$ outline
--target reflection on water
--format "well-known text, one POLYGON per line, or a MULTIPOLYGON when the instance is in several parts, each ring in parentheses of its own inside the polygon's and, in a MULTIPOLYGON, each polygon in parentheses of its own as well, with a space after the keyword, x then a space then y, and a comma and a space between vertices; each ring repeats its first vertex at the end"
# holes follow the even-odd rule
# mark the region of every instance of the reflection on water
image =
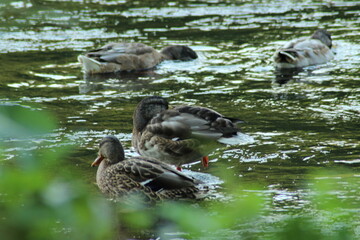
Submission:
POLYGON ((275 69, 274 75, 275 73, 275 82, 279 84, 280 85, 286 84, 288 82, 292 80, 297 81, 293 78, 296 77, 301 71, 302 73, 303 69, 294 68, 296 69, 289 68, 285 68, 287 69, 275 69))
POLYGON ((152 70, 146 71, 128 72, 124 72, 101 74, 90 75, 85 73, 83 77, 84 82, 79 84, 79 93, 84 94, 89 93, 93 91, 109 90, 128 91, 139 91, 143 89, 149 88, 150 84, 155 80, 161 78, 161 76, 152 70))
MULTIPOLYGON (((359 166, 360 102, 359 86, 360 44, 359 1, 306 1, 300 4, 296 1, 170 1, 38 1, 27 1, 8 1, 0 4, 0 61, 3 70, 0 76, 0 103, 15 103, 26 106, 35 104, 39 107, 53 111, 59 120, 59 128, 46 139, 33 139, 23 146, 25 150, 40 147, 40 142, 50 149, 62 141, 77 146, 73 158, 68 160, 70 166, 81 172, 88 179, 93 179, 93 173, 88 167, 96 152, 98 142, 104 135, 115 134, 123 143, 127 154, 136 154, 131 147, 132 114, 135 106, 144 96, 159 95, 169 98, 172 104, 190 104, 210 107, 229 116, 245 120, 241 127, 242 131, 256 140, 243 145, 222 147, 212 153, 210 169, 202 170, 199 163, 188 165, 188 170, 205 172, 216 178, 222 164, 233 171, 245 188, 254 183, 260 187, 260 192, 269 202, 268 208, 277 213, 308 210, 305 181, 309 172, 326 167, 344 165, 357 170, 359 166), (190 62, 177 62, 165 61, 152 71, 93 76, 84 76, 76 59, 79 54, 112 41, 142 42, 158 49, 171 44, 187 44, 198 52, 199 58, 190 62), (273 67, 271 59, 276 49, 295 37, 307 36, 318 27, 327 28, 332 35, 336 50, 336 58, 327 64, 279 72, 273 67)), ((9 161, 19 153, 19 148, 13 147, 13 140, 5 139, 6 148, 2 154, 9 161)), ((355 193, 338 192, 340 198, 355 197, 355 193)), ((350 176, 356 179, 360 176, 350 176)))

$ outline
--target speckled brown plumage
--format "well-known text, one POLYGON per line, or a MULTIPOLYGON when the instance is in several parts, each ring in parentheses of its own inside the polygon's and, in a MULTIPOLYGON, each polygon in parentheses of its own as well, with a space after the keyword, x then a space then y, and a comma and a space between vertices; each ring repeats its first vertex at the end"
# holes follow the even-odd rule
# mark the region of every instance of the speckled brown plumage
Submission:
POLYGON ((93 162, 92 166, 99 165, 97 172, 96 181, 98 186, 102 193, 112 198, 117 198, 128 197, 133 194, 141 195, 146 202, 154 202, 166 199, 196 199, 201 195, 200 191, 197 187, 198 181, 180 172, 168 165, 151 158, 135 157, 129 159, 125 159, 123 149, 118 139, 113 136, 107 136, 101 141, 99 151, 98 158, 93 162))

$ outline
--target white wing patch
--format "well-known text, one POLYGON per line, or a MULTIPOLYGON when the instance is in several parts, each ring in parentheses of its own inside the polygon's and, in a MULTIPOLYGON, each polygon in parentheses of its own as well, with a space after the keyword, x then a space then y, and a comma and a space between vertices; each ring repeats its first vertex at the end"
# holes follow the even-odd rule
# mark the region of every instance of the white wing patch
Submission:
POLYGON ((218 142, 225 144, 232 145, 242 145, 254 143, 255 141, 253 137, 246 134, 245 134, 238 132, 237 135, 234 136, 229 138, 225 138, 223 137, 218 139, 218 142))

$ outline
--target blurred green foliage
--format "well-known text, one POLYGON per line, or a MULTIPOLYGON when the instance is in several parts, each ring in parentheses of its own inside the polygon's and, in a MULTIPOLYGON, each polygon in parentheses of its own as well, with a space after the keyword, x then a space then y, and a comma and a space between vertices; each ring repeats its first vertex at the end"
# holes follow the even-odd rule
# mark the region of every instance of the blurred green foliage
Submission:
MULTIPOLYGON (((100 196, 89 195, 89 187, 77 176, 69 177, 62 174, 58 167, 66 151, 60 149, 39 149, 21 154, 10 162, 0 161, 0 231, 1 239, 103 239, 110 238, 113 234, 114 222, 109 203, 100 196)), ((0 106, 0 138, 14 139, 15 144, 20 145, 22 141, 29 141, 33 138, 40 138, 50 131, 56 126, 53 116, 43 111, 27 107, 13 105, 13 106, 0 106)))
POLYGON ((275 209, 271 209, 264 196, 260 194, 261 190, 254 188, 235 186, 234 182, 229 182, 229 186, 233 189, 227 193, 232 196, 227 200, 216 200, 201 202, 195 204, 167 202, 154 208, 135 207, 131 210, 123 211, 123 205, 118 212, 118 217, 126 227, 136 229, 156 229, 161 239, 176 239, 180 236, 185 239, 250 239, 317 240, 328 240, 359 239, 360 217, 360 211, 359 202, 360 198, 358 177, 351 171, 338 168, 335 172, 323 171, 310 176, 308 185, 312 186, 308 191, 307 205, 302 211, 279 213, 275 209), (345 197, 344 191, 348 192, 349 198, 345 197), (358 192, 354 198, 354 191, 358 192))
MULTIPOLYGON (((359 211, 359 183, 357 175, 347 170, 338 169, 332 172, 320 172, 309 176, 308 205, 305 212, 278 214, 256 187, 242 186, 233 176, 234 172, 220 173, 227 182, 225 186, 227 199, 198 202, 167 202, 152 206, 145 206, 135 201, 130 205, 112 202, 93 192, 76 173, 67 174, 59 168, 63 163, 64 158, 68 153, 67 149, 60 147, 56 149, 37 148, 15 159, 0 162, 0 238, 9 240, 16 239, 124 239, 133 238, 146 239, 152 238, 171 239, 303 239, 314 239, 357 239, 359 235, 360 216, 359 211)), ((0 137, 10 139, 29 139, 40 136, 44 137, 56 126, 54 118, 48 113, 32 108, 14 105, 0 107, 0 121, 5 124, 0 125, 0 137)))

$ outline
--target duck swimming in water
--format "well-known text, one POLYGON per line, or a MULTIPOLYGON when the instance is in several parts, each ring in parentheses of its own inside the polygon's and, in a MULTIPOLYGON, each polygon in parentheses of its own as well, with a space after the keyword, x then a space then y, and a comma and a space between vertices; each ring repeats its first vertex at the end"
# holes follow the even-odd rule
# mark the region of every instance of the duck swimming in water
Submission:
POLYGON ((201 159, 204 166, 208 166, 208 159, 206 155, 212 151, 208 148, 213 148, 214 142, 231 143, 229 140, 236 140, 240 130, 236 127, 236 123, 243 122, 238 119, 226 117, 211 109, 197 106, 179 106, 169 109, 168 103, 164 98, 157 96, 144 98, 137 106, 133 115, 133 123, 132 144, 139 154, 148 157, 153 157, 159 160, 178 166, 179 170, 181 165, 197 161, 201 159))
POLYGON ((305 37, 291 41, 276 51, 273 58, 275 63, 275 66, 280 69, 283 68, 300 68, 312 65, 326 63, 334 58, 334 54, 332 50, 332 41, 331 36, 329 32, 323 29, 318 29, 309 37, 305 37))
POLYGON ((165 60, 177 60, 186 61, 194 59, 198 57, 195 51, 190 48, 190 47, 182 45, 173 45, 165 47, 159 52, 151 47, 141 43, 126 43, 122 42, 120 43, 110 43, 100 48, 78 56, 78 61, 83 65, 83 71, 87 74, 113 73, 121 71, 134 71, 149 70, 165 60))
POLYGON ((151 158, 139 157, 134 157, 125 159, 123 147, 118 139, 114 136, 105 136, 101 142, 99 148, 98 156, 92 164, 92 166, 98 166, 96 177, 96 182, 102 193, 111 198, 125 198, 133 194, 142 196, 145 201, 153 203, 159 201, 169 199, 197 199, 203 197, 203 192, 196 187, 200 182, 180 172, 167 164, 151 158))

